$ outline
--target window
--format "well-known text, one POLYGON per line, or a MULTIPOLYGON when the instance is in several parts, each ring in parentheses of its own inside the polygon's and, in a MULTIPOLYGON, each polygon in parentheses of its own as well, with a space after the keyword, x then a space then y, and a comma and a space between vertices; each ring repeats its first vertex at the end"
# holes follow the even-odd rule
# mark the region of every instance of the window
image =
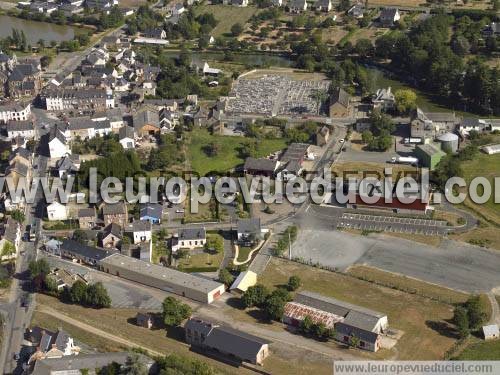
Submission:
POLYGON ((360 341, 360 347, 365 347, 365 342, 364 341, 360 341))

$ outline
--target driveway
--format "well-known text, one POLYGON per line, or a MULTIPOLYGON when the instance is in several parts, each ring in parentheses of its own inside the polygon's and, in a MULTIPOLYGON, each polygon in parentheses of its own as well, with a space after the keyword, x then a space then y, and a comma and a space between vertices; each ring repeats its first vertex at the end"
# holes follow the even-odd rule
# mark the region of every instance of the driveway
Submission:
POLYGON ((366 236, 361 236, 334 230, 324 230, 306 229, 300 231, 292 250, 293 256, 343 270, 354 264, 362 264, 372 266, 384 270, 405 275, 458 290, 470 292, 486 292, 500 285, 500 253, 445 239, 440 247, 434 247, 406 240, 379 234, 366 236))

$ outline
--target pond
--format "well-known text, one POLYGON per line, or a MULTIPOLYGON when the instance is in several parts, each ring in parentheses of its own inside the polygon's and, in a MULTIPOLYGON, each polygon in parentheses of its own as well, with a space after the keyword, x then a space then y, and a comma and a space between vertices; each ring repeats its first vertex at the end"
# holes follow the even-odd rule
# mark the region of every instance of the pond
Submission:
POLYGON ((12 35, 12 29, 24 30, 28 43, 35 45, 41 38, 47 43, 51 41, 59 42, 73 39, 75 35, 75 31, 74 27, 58 25, 50 23, 27 20, 19 18, 4 15, 0 15, 0 37, 4 38, 8 36, 12 35))

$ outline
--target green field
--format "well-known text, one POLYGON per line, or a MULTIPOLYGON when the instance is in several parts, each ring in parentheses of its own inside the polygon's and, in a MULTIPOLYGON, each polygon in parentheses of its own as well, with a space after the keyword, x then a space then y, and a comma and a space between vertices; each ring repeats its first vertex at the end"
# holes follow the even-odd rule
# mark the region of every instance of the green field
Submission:
MULTIPOLYGON (((453 306, 414 294, 380 286, 340 274, 280 259, 273 258, 268 265, 264 273, 259 276, 259 282, 270 288, 285 284, 290 276, 295 275, 300 277, 302 284, 301 290, 307 290, 340 299, 344 301, 386 313, 391 327, 404 331, 394 350, 383 349, 376 353, 369 353, 373 358, 384 359, 388 358, 403 360, 421 360, 442 359, 445 353, 456 341, 457 336, 453 327, 449 322, 453 315, 453 306)), ((444 291, 444 299, 448 299, 451 291, 444 289, 432 288, 433 296, 444 291)), ((410 286, 423 290, 424 282, 414 283, 410 286)), ((429 292, 431 287, 425 287, 429 292)))
POLYGON ((500 360, 500 340, 486 341, 475 339, 474 338, 474 342, 465 348, 456 359, 459 360, 500 360))
POLYGON ((238 23, 245 25, 249 18, 259 10, 252 6, 246 7, 240 7, 221 5, 199 5, 194 8, 196 15, 207 13, 213 14, 219 23, 217 25, 210 34, 215 37, 220 36, 226 33, 229 33, 232 25, 238 23))
POLYGON ((484 215, 493 220, 500 225, 500 206, 494 203, 494 177, 498 177, 500 174, 500 154, 488 155, 481 152, 473 158, 474 160, 462 163, 462 168, 468 185, 472 179, 476 177, 486 177, 490 182, 492 186, 492 195, 488 202, 482 205, 475 205, 475 208, 479 210, 484 215))
MULTIPOLYGON (((188 149, 188 157, 193 171, 200 173, 201 176, 213 171, 225 172, 245 162, 244 158, 240 151, 242 146, 250 141, 248 138, 233 136, 225 136, 211 135, 206 129, 195 129, 190 135, 190 143, 188 149), (205 150, 211 143, 217 143, 219 150, 215 156, 208 156, 205 150)), ((266 156, 274 152, 285 148, 286 144, 284 139, 261 139, 258 143, 257 156, 260 157, 266 156)))

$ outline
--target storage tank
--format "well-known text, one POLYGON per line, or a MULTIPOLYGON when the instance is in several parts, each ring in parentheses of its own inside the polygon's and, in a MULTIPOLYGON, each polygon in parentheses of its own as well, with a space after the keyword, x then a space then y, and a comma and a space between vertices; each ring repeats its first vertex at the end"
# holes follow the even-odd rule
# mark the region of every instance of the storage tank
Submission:
POLYGON ((449 153, 453 153, 457 152, 458 149, 459 139, 458 135, 449 132, 439 136, 437 139, 441 144, 441 148, 444 152, 449 153))

